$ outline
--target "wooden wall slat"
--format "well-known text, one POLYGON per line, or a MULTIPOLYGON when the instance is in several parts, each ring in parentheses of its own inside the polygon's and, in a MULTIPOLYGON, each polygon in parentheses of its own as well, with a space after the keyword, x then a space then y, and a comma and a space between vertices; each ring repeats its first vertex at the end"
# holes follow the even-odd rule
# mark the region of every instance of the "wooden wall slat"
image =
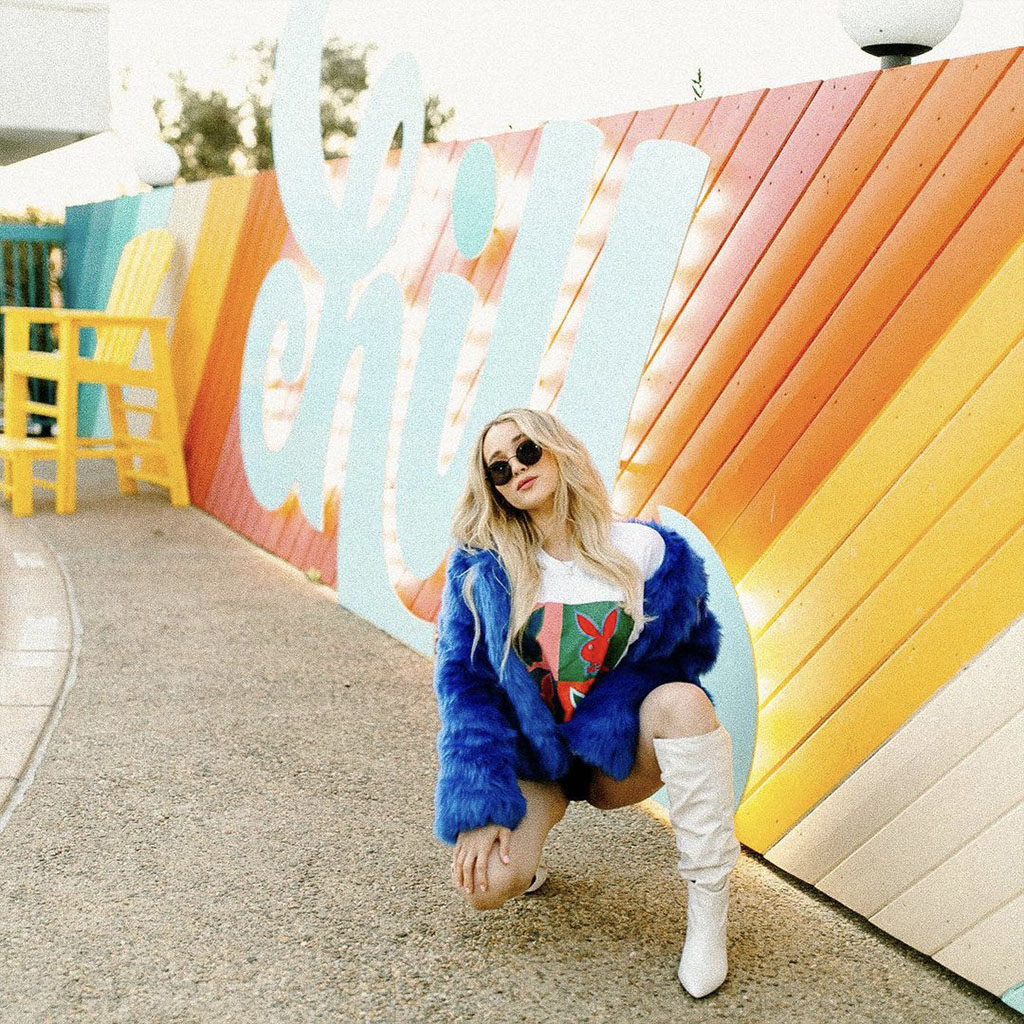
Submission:
POLYGON ((968 931, 934 954, 935 960, 997 996, 1021 981, 1021 951, 1024 947, 1024 894, 1020 894, 985 918, 968 931))
POLYGON ((1024 803, 1019 802, 968 843, 871 917, 872 923, 924 953, 931 955, 1024 890, 1024 803))
MULTIPOLYGON (((714 326, 711 339, 679 329, 671 345, 663 346, 648 368, 655 397, 650 431, 633 453, 618 485, 631 508, 644 504, 679 452, 681 441, 690 437, 708 407, 707 398, 721 393, 809 265, 838 218, 869 175, 878 155, 889 145, 898 126, 937 73, 934 69, 889 78, 884 95, 869 91, 856 117, 846 126, 809 187, 775 236, 770 239, 770 258, 761 260, 720 320, 713 309, 703 322, 714 326), (640 477, 644 465, 651 465, 653 470, 640 477)), ((700 208, 683 249, 682 263, 702 258, 689 255, 693 246, 702 244, 704 208, 700 208)), ((694 294, 695 307, 684 314, 694 323, 706 300, 702 291, 694 294)))
MULTIPOLYGON (((668 384, 666 359, 683 357, 681 366, 690 366, 702 341, 710 339, 796 206, 813 183, 816 170, 839 139, 855 109, 862 102, 877 74, 870 73, 821 84, 771 162, 744 210, 695 289, 692 277, 705 220, 699 216, 684 248, 634 404, 623 445, 623 461, 628 463, 666 402, 668 384), (662 346, 669 345, 673 351, 661 353, 662 346)), ((630 480, 628 493, 636 493, 628 465, 624 466, 619 480, 630 480)))
MULTIPOLYGON (((689 375, 708 362, 706 343, 801 196, 846 119, 835 111, 835 94, 815 82, 787 90, 772 90, 763 101, 715 185, 702 202, 686 242, 666 306, 672 317, 667 334, 647 367, 639 405, 635 404, 623 450, 630 459, 617 486, 627 507, 639 510, 674 469, 676 458, 718 397, 718 390, 689 375), (643 457, 633 466, 640 445, 646 451, 658 451, 653 460, 643 457)), ((855 106, 862 96, 844 93, 841 103, 855 106)), ((872 78, 864 75, 860 84, 866 89, 872 78)))
MULTIPOLYGON (((895 566, 912 544, 930 529, 963 489, 983 472, 994 451, 1001 451, 1024 426, 1024 403, 1019 400, 1024 379, 1024 342, 1018 342, 983 382, 980 387, 923 448, 918 456, 874 505, 862 505, 864 518, 828 557, 815 574, 755 642, 762 701, 768 701, 828 639, 878 582, 895 566)), ((852 505, 857 499, 857 478, 845 473, 848 484, 844 495, 852 505)), ((864 488, 873 494, 876 488, 869 482, 864 488)), ((965 351, 964 362, 969 363, 972 355, 965 351)), ((922 412, 929 406, 923 395, 922 412)))
POLYGON ((1024 712, 1018 712, 897 816, 820 880, 817 887, 857 912, 870 917, 953 854, 1017 804, 1024 789, 1024 769, 1020 753, 1024 748, 1024 712))
MULTIPOLYGON (((671 472, 701 494, 689 507, 694 522, 716 523, 717 537, 725 533, 773 468, 779 464, 833 395, 870 345, 873 353, 884 353, 888 344, 898 349, 900 359, 875 361, 873 374, 860 373, 864 380, 850 406, 866 410, 865 395, 890 394, 937 335, 918 331, 909 336, 880 331, 926 269, 1015 144, 1006 132, 989 131, 998 122, 1014 91, 1008 88, 990 97, 929 180, 920 184, 917 156, 923 156, 926 168, 935 154, 923 150, 918 134, 933 132, 934 109, 946 109, 947 92, 939 86, 954 76, 942 77, 912 117, 883 164, 831 237, 837 247, 820 254, 816 264, 823 274, 834 259, 837 283, 849 282, 825 320, 806 337, 802 328, 794 331, 789 342, 764 346, 788 321, 775 321, 695 435, 692 443, 671 472), (898 192, 897 179, 918 190, 889 233, 873 250, 862 251, 848 236, 862 218, 881 228, 894 213, 874 187, 898 192), (950 202, 948 179, 964 179, 960 202, 950 202), (768 397, 753 423, 744 422, 743 412, 764 399, 768 397), (860 270, 852 281, 846 259, 860 270), (714 439, 724 433, 724 444, 714 439)), ((832 433, 829 448, 815 448, 813 470, 798 491, 806 496, 834 462, 852 431, 841 439, 832 433)), ((950 321, 963 305, 963 290, 948 289, 933 299, 950 321)), ((990 79, 982 75, 972 100, 990 79)), ((776 502, 775 524, 785 520, 776 502)), ((847 422, 865 423, 846 413, 847 422)), ((785 509, 800 507, 791 501, 785 509)))
MULTIPOLYGON (((924 188, 920 190, 887 239, 870 252, 864 273, 809 351, 766 410, 765 419, 745 437, 733 457, 734 473, 716 483, 717 492, 731 503, 728 511, 707 520, 709 535, 729 569, 742 576, 798 510, 916 364, 955 319, 961 309, 1022 239, 1024 224, 1019 201, 1022 167, 1019 141, 1024 122, 1018 99, 1024 62, 1017 59, 924 188), (749 502, 725 529, 741 500, 749 502), (830 355, 845 374, 838 381, 830 355)), ((883 222, 884 209, 866 208, 859 212, 867 223, 883 222)), ((900 162, 908 177, 914 173, 917 150, 910 150, 900 162)), ((699 525, 705 517, 694 504, 690 514, 699 525)), ((831 261, 820 257, 815 262, 822 272, 831 261)))
POLYGON ((1024 286, 1024 249, 1022 245, 995 274, 924 361, 763 556, 743 578, 739 586, 751 635, 757 640, 868 513, 978 388, 1016 342, 1021 319, 1016 307, 1016 297, 1024 286))
MULTIPOLYGON (((787 684, 762 706, 758 721, 758 736, 748 786, 752 791, 868 679, 872 676, 984 561, 1024 519, 1024 499, 1018 483, 1024 478, 1024 433, 999 454, 923 536, 919 539, 829 636, 787 684)), ((975 653, 989 642, 993 634, 972 637, 975 653)), ((767 689, 772 681, 758 682, 767 689)))
POLYGON ((930 699, 868 759, 765 853, 767 859, 806 882, 815 883, 881 829, 996 730, 1024 708, 1024 666, 1019 655, 1024 646, 1024 620, 1022 616, 930 699))
POLYGON ((241 461, 238 457, 238 413, 237 405, 232 414, 224 444, 211 483, 206 511, 234 529, 237 529, 244 511, 247 507, 244 496, 248 488, 241 461))
MULTIPOLYGON (((989 134, 987 125, 974 125, 971 116, 1005 66, 1005 58, 964 88, 959 75, 942 74, 908 120, 883 161, 838 223, 812 265, 730 384, 728 401, 719 403, 693 437, 693 452, 705 451, 730 415, 737 424, 726 436, 723 456, 699 473, 686 474, 693 455, 676 464, 672 479, 688 481, 687 497, 703 492, 687 506, 695 524, 706 524, 711 541, 718 541, 802 436, 867 348, 883 353, 892 345, 897 355, 877 367, 877 375, 866 381, 852 404, 854 425, 864 427, 865 394, 892 393, 937 335, 918 331, 895 340, 892 333, 875 337, 944 244, 1014 145, 1006 132, 989 134), (971 180, 953 203, 943 177, 947 147, 966 122, 968 128, 953 147, 971 180), (743 431, 741 411, 752 407, 756 415, 743 431), (952 121, 941 133, 934 131, 937 116, 952 121)), ((806 476, 790 485, 801 494, 801 503, 787 493, 783 504, 776 499, 767 534, 777 533, 857 434, 849 426, 843 436, 830 433, 828 446, 812 448, 806 476)), ((940 298, 948 324, 964 302, 964 292, 945 290, 940 298)), ((992 101, 982 106, 982 115, 999 105, 992 101)))
MULTIPOLYGON (((712 158, 708 177, 667 296, 660 323, 652 343, 641 404, 634 403, 623 447, 630 475, 621 477, 616 486, 616 506, 631 513, 638 510, 679 446, 667 451, 658 443, 664 433, 661 410, 669 402, 679 379, 706 339, 678 324, 680 313, 700 285, 704 296, 703 280, 729 240, 751 201, 821 83, 809 83, 784 89, 745 94, 743 104, 724 99, 694 144, 712 158), (652 442, 644 447, 644 457, 637 459, 637 446, 657 432, 652 442)), ((680 436, 674 424, 669 437, 680 436)))
POLYGON ((772 845, 858 765, 875 751, 922 703, 1019 616, 1019 609, 1024 608, 1024 528, 1019 528, 904 640, 845 701, 833 710, 754 791, 748 791, 738 809, 736 820, 741 842, 762 852, 772 845))

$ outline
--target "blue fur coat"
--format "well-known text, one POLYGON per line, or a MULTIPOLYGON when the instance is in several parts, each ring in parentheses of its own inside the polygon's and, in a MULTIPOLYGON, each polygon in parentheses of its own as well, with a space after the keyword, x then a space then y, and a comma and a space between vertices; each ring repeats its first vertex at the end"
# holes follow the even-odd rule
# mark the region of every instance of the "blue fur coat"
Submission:
POLYGON ((455 548, 449 559, 439 616, 434 682, 441 722, 437 743, 440 767, 435 796, 435 832, 442 841, 453 845, 459 833, 490 823, 515 828, 526 813, 526 803, 516 779, 557 780, 566 774, 573 754, 619 781, 632 770, 638 741, 640 704, 650 691, 667 681, 695 681, 715 663, 721 627, 706 606, 707 581, 703 563, 680 534, 658 523, 648 522, 666 541, 663 563, 645 583, 644 612, 657 618, 647 624, 616 667, 596 681, 567 723, 556 723, 523 661, 511 650, 501 679, 498 673, 510 615, 509 582, 495 551, 455 548), (474 618, 461 593, 465 574, 471 573, 473 598, 483 633, 473 655, 474 618))

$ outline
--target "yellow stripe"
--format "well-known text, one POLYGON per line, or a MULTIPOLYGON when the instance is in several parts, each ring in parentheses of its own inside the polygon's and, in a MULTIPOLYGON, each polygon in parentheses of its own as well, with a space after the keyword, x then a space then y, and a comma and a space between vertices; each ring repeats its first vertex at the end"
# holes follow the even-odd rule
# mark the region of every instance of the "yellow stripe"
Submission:
POLYGON ((758 638, 915 458, 954 410, 975 390, 1014 343, 1021 330, 1020 296, 1024 287, 1024 245, 999 270, 859 440, 756 565, 745 576, 738 588, 752 636, 758 638))
POLYGON ((765 850, 876 749, 926 699, 1022 612, 1020 540, 1015 540, 993 559, 992 552, 1024 522, 1024 401, 1024 356, 1018 298, 1024 285, 1024 245, 998 271, 738 587, 754 635, 761 710, 752 772, 737 817, 749 845, 765 850), (1016 580, 993 579, 983 605, 967 607, 957 595, 978 590, 974 580, 990 577, 988 564, 1012 565, 1016 557, 1016 580), (919 665, 913 678, 892 668, 906 663, 909 650, 919 665))
MULTIPOLYGON (((868 678, 985 558, 1024 518, 1024 495, 1019 482, 1024 479, 1024 433, 1012 442, 877 586, 764 709, 759 718, 758 738, 747 791, 751 791, 841 702, 868 678)), ((975 653, 992 639, 991 634, 979 641, 975 653)), ((875 708, 868 715, 883 714, 885 709, 875 708)), ((1019 605, 1010 618, 1019 615, 1019 605)))
POLYGON ((216 179, 209 186, 203 220, 190 269, 175 321, 171 352, 179 419, 183 432, 187 427, 202 379, 208 354, 218 319, 255 176, 248 175, 216 179))
POLYGON ((794 825, 806 811, 827 795, 850 771, 880 746, 932 693, 1014 621, 1024 606, 1024 529, 1019 529, 928 618, 913 635, 903 642, 837 710, 738 807, 737 828, 741 841, 762 853, 794 825))
MULTIPOLYGON (((918 539, 923 537, 959 494, 1024 427, 1024 401, 1020 400, 1024 375, 1024 343, 1018 342, 1006 357, 828 560, 754 645, 763 706, 828 639, 830 635, 918 539)), ((874 480, 850 478, 846 499, 851 506, 863 500, 855 491, 874 489, 874 480)))

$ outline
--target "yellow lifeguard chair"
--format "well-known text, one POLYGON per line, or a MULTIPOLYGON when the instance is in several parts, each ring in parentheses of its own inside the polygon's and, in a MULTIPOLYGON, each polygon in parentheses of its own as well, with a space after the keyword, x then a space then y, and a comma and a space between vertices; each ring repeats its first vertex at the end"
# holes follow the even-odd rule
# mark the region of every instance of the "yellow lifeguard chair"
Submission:
POLYGON ((0 452, 4 469, 3 492, 11 501, 14 516, 31 515, 33 486, 54 489, 56 511, 63 515, 76 511, 76 458, 111 458, 115 461, 120 492, 135 494, 140 479, 167 488, 174 506, 188 506, 189 498, 167 337, 168 317, 149 315, 174 251, 173 236, 165 229, 152 229, 139 235, 124 246, 106 311, 0 306, 5 321, 4 400, 5 429, 0 438, 0 452), (98 383, 105 387, 111 422, 110 438, 77 437, 78 383, 98 383), (35 323, 53 323, 58 338, 55 352, 29 351, 29 325, 35 323), (56 418, 56 437, 49 439, 26 437, 29 413, 39 413, 56 418), (56 404, 29 400, 28 378, 56 381, 56 404), (130 435, 126 412, 144 413, 152 417, 151 437, 130 435), (148 335, 153 369, 134 369, 130 366, 143 332, 148 335), (127 403, 122 388, 133 386, 155 391, 155 406, 127 403), (82 327, 96 328, 97 346, 91 358, 79 355, 79 333, 82 327), (56 482, 33 477, 33 463, 38 460, 56 461, 56 482), (163 472, 149 471, 150 464, 161 462, 163 472), (146 457, 142 466, 135 468, 136 456, 146 457))

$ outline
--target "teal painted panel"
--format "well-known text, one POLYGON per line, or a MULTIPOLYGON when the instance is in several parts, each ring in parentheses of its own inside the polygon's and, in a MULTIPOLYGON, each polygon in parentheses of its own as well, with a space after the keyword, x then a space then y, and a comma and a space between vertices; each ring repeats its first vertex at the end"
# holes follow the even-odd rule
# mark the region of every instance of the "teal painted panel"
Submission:
MULTIPOLYGON (((753 650, 748 629, 734 585, 717 553, 701 531, 682 515, 670 507, 660 506, 659 513, 661 522, 684 536, 692 548, 704 561, 708 579, 709 595, 708 605, 722 626, 722 642, 716 664, 701 681, 712 696, 718 719, 730 735, 732 742, 735 801, 737 806, 748 778, 753 756, 757 719, 757 682, 753 650)), ((663 788, 654 798, 667 807, 663 788)))
POLYGON ((136 235, 151 229, 165 227, 169 221, 171 208, 174 198, 174 189, 172 185, 155 189, 148 193, 144 193, 137 197, 139 201, 135 231, 136 235))
POLYGON ((84 206, 68 208, 66 215, 65 236, 66 264, 64 274, 64 304, 70 308, 95 308, 92 304, 96 278, 89 270, 102 260, 110 219, 113 213, 113 200, 84 206))
POLYGON ((141 195, 123 197, 114 201, 105 259, 100 270, 98 285, 98 297, 104 308, 108 300, 123 248, 137 233, 136 227, 141 203, 141 195))
POLYGON ((461 255, 467 259, 475 259, 483 250, 490 236, 496 207, 496 168, 492 148, 485 142, 481 140, 473 143, 466 149, 459 166, 451 202, 453 231, 457 247, 461 255))
MULTIPOLYGON (((175 190, 169 186, 135 196, 114 201, 123 204, 129 199, 135 204, 134 220, 126 237, 125 242, 147 230, 167 226, 175 190)), ((99 386, 83 385, 79 395, 80 406, 79 429, 83 436, 109 436, 111 429, 105 391, 99 386), (91 416, 86 429, 84 416, 91 416)), ((117 247, 111 275, 101 304, 105 306, 109 297, 120 256, 120 247, 117 247)), ((94 350, 96 341, 95 332, 89 331, 91 347, 90 351, 94 350)), ((125 215, 124 228, 128 230, 130 211, 125 215)))
POLYGON ((1005 992, 1001 997, 1002 1001, 1022 1015, 1024 1015, 1024 980, 1022 982, 1005 992))
MULTIPOLYGON (((104 265, 109 235, 114 214, 115 200, 70 208, 66 212, 65 264, 63 287, 65 307, 79 309, 98 309, 99 277, 92 269, 104 265)), ((94 351, 96 342, 94 329, 86 329, 81 332, 80 351, 94 351)), ((83 417, 80 407, 78 429, 80 434, 92 423, 92 414, 83 417)), ((79 389, 79 401, 83 401, 83 389, 79 389)))
MULTIPOLYGON (((84 300, 79 308, 103 309, 107 304, 123 247, 135 235, 141 196, 129 196, 110 201, 110 214, 105 226, 105 235, 100 238, 97 232, 90 232, 88 250, 92 250, 94 238, 99 244, 99 253, 89 261, 84 272, 82 296, 84 300), (95 275, 87 271, 95 266, 95 275)), ((97 408, 101 394, 100 386, 83 384, 79 390, 79 407, 78 430, 81 437, 101 436, 99 431, 103 425, 97 422, 97 408)), ((96 338, 94 329, 86 329, 81 332, 80 352, 87 356, 95 352, 96 338)), ((109 420, 105 426, 109 432, 109 420)))

